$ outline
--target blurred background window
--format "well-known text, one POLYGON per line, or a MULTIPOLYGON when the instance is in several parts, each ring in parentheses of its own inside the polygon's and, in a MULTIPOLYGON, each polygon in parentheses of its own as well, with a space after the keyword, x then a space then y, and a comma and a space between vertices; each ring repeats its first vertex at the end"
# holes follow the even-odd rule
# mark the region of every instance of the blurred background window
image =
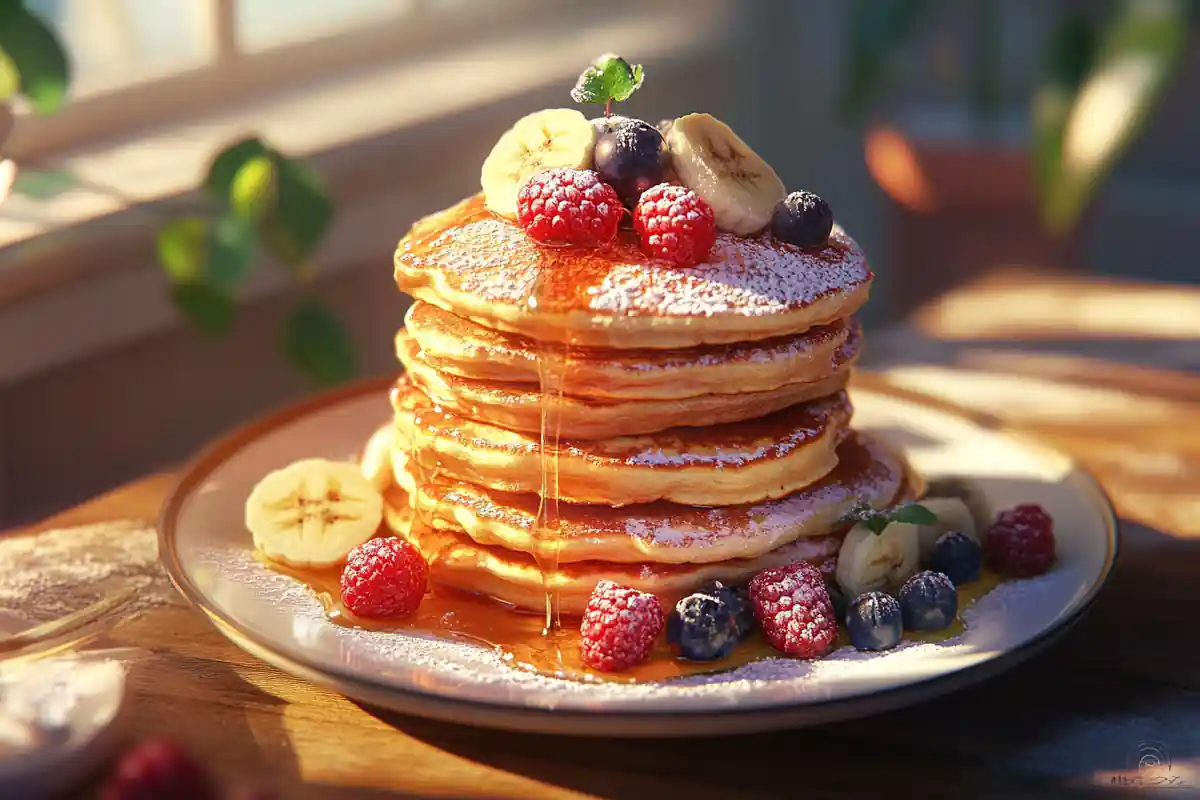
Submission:
POLYGON ((409 15, 420 10, 419 6, 464 5, 466 3, 420 3, 416 0, 352 0, 348 2, 333 2, 329 0, 236 0, 234 26, 239 49, 251 52, 346 31, 381 21, 409 15))
POLYGON ((74 99, 84 98, 126 86, 210 66, 232 56, 243 56, 387 24, 404 25, 415 20, 468 12, 484 6, 495 7, 521 4, 486 0, 282 0, 27 0, 26 5, 60 34, 73 60, 75 78, 72 89, 74 99))
MULTIPOLYGON (((215 56, 214 17, 219 8, 228 4, 209 0, 28 0, 26 6, 44 20, 60 35, 73 60, 75 79, 73 93, 75 97, 82 97, 121 86, 196 68, 212 62, 215 56)), ((251 0, 248 5, 262 5, 251 0)))

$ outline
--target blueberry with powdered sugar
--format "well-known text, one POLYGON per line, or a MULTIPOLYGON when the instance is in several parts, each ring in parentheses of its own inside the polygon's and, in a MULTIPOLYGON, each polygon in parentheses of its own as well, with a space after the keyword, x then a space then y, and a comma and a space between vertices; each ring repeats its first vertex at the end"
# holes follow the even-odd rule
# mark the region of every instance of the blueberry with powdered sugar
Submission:
POLYGON ((676 657, 696 661, 712 661, 728 657, 741 639, 732 593, 722 588, 710 593, 698 592, 683 598, 677 603, 667 620, 667 640, 676 657))
POLYGON ((975 540, 958 531, 949 531, 937 539, 931 561, 931 567, 936 571, 947 575, 956 586, 976 580, 980 575, 982 563, 982 549, 975 540))
POLYGON ((905 629, 915 631, 937 631, 947 627, 955 620, 958 608, 957 590, 949 577, 942 573, 927 570, 915 574, 906 581, 900 590, 898 597, 905 629))

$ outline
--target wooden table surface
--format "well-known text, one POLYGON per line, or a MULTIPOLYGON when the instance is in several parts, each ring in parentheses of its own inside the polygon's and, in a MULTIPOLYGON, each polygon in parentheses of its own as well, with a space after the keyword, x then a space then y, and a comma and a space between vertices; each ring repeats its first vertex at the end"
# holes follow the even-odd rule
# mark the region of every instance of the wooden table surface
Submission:
MULTIPOLYGON (((1200 313, 1200 291, 1009 275, 959 290, 913 316, 905 326, 872 337, 869 364, 881 379, 988 416, 1003 426, 1033 434, 1075 456, 1102 481, 1122 516, 1122 550, 1110 583, 1089 615, 1049 651, 985 684, 918 707, 869 719, 794 732, 670 741, 599 740, 500 733, 374 712, 268 667, 228 643, 196 612, 180 608, 158 609, 117 630, 115 639, 153 651, 131 672, 134 733, 174 735, 229 781, 263 780, 277 788, 281 797, 374 797, 395 791, 420 796, 493 797, 879 797, 916 790, 929 797, 1060 796, 1088 786, 1109 797, 1131 788, 1200 795, 1200 313), (1138 769, 1139 756, 1152 749, 1170 761, 1170 768, 1138 769)), ((153 475, 20 532, 128 518, 153 520, 172 476, 153 475)))

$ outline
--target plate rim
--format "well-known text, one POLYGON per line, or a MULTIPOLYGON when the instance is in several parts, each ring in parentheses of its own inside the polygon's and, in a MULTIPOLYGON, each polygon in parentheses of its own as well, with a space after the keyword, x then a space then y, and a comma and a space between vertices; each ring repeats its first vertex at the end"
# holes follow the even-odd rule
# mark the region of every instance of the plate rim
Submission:
POLYGON ((210 603, 184 570, 175 545, 177 519, 185 501, 216 468, 256 440, 278 428, 326 408, 377 393, 385 393, 396 382, 396 375, 358 380, 271 410, 213 440, 183 465, 161 505, 157 518, 159 560, 175 589, 235 646, 290 674, 358 700, 392 710, 450 722, 517 731, 578 735, 613 735, 647 737, 674 737, 742 733, 819 724, 889 711, 969 687, 1026 660, 1060 638, 1090 611, 1108 581, 1121 548, 1119 516, 1106 492, 1093 475, 1070 456, 1021 431, 1010 430, 994 417, 963 409, 942 400, 888 384, 883 376, 860 370, 854 373, 848 390, 852 397, 855 388, 960 418, 976 426, 1020 441, 1022 445, 1068 461, 1074 477, 1103 513, 1107 552, 1102 568, 1074 613, 1052 623, 1022 644, 985 661, 950 672, 871 693, 849 697, 747 708, 684 708, 654 711, 561 709, 463 698, 367 680, 284 653, 258 640, 257 636, 210 603), (680 721, 713 720, 716 727, 679 726, 680 721))

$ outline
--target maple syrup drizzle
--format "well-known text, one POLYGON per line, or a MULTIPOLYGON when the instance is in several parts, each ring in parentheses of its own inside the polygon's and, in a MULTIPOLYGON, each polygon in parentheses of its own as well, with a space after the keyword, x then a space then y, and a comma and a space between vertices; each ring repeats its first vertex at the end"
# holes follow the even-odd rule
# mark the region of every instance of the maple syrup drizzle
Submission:
MULTIPOLYGON (((591 669, 582 662, 578 641, 578 620, 568 616, 561 628, 547 636, 542 614, 520 609, 501 602, 440 585, 432 585, 414 616, 401 620, 374 620, 359 618, 340 603, 339 570, 311 571, 285 567, 260 558, 269 568, 305 583, 312 589, 331 623, 350 628, 431 636, 461 642, 495 651, 509 668, 570 680, 633 683, 669 680, 691 675, 727 672, 762 659, 785 657, 769 645, 758 631, 737 646, 728 658, 711 662, 698 662, 675 658, 662 636, 646 662, 619 673, 606 673, 591 669)), ((904 632, 904 641, 938 643, 964 633, 963 611, 1002 582, 998 575, 985 571, 980 578, 959 588, 959 617, 945 630, 924 633, 904 632)), ((834 649, 850 646, 849 636, 842 625, 834 649)))
POLYGON ((541 572, 546 601, 545 634, 552 634, 561 628, 558 592, 551 587, 552 576, 557 572, 561 539, 559 465, 562 419, 562 405, 569 362, 568 348, 563 345, 540 343, 538 361, 540 400, 540 481, 539 502, 533 530, 535 541, 535 560, 541 572))
MULTIPOLYGON (((434 583, 415 614, 403 620, 373 620, 357 617, 340 603, 339 570, 317 571, 294 570, 262 559, 272 569, 301 581, 312 589, 332 623, 351 628, 430 635, 496 650, 510 668, 579 681, 649 682, 696 674, 725 672, 764 658, 783 657, 756 631, 727 658, 710 663, 675 658, 662 636, 646 662, 620 673, 603 673, 583 665, 578 646, 578 619, 571 618, 564 624, 552 583, 557 571, 561 532, 558 458, 560 449, 561 411, 573 351, 571 346, 540 341, 537 348, 541 415, 540 428, 541 488, 535 525, 536 557, 546 595, 545 616, 491 599, 434 583)), ((565 307, 587 295, 588 287, 622 248, 636 247, 627 231, 621 231, 617 241, 604 251, 568 256, 552 246, 543 249, 539 273, 526 301, 531 312, 549 307, 565 307)), ((427 415, 445 413, 435 404, 414 416, 409 445, 409 460, 418 486, 432 486, 440 470, 427 415)), ((479 196, 461 205, 454 219, 429 220, 424 230, 414 229, 409 249, 419 256, 444 233, 490 215, 479 196)), ((946 630, 924 633, 905 632, 905 641, 941 642, 963 633, 962 611, 1002 582, 998 576, 985 571, 980 579, 959 588, 959 616, 946 630)), ((413 541, 422 541, 420 526, 433 525, 426 492, 415 492, 411 520, 413 541)), ((840 626, 835 648, 851 645, 845 629, 840 626)), ((424 556, 431 565, 436 562, 436 553, 424 552, 424 556)), ((393 535, 384 526, 380 535, 393 535)))

